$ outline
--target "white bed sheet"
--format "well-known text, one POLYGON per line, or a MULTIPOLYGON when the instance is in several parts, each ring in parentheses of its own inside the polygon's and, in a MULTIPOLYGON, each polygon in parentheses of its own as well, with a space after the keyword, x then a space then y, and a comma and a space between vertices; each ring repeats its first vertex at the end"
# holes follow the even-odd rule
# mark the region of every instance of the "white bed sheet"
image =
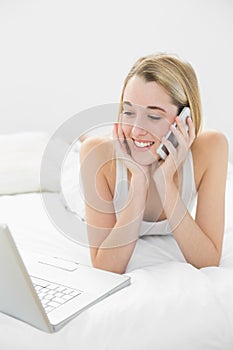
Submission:
MULTIPOLYGON (((145 237, 139 240, 126 273, 131 276, 131 285, 100 302, 78 316, 57 333, 53 334, 46 334, 22 322, 0 313, 0 349, 35 350, 63 350, 80 349, 85 350, 124 349, 195 350, 233 350, 233 229, 229 228, 224 237, 223 255, 220 268, 211 267, 199 270, 186 263, 173 237, 145 237)), ((69 258, 90 265, 90 258, 88 248, 75 243, 65 237, 53 227, 43 208, 40 194, 36 193, 0 197, 0 222, 7 222, 26 262, 29 261, 32 252, 69 258)))

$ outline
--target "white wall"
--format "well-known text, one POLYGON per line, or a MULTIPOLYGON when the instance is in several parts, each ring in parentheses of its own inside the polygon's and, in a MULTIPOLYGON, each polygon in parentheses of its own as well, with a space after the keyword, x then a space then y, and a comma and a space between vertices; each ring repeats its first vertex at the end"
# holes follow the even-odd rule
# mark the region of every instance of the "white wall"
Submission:
POLYGON ((160 51, 165 51, 178 54, 192 63, 199 77, 206 127, 218 129, 226 133, 229 139, 233 139, 232 83, 233 79, 233 47, 232 43, 233 25, 233 2, 229 0, 141 0, 120 0, 113 2, 109 0, 90 1, 64 0, 0 0, 0 97, 1 133, 37 130, 47 130, 52 133, 62 122, 82 110, 102 103, 118 102, 124 77, 136 59, 142 55, 160 51))

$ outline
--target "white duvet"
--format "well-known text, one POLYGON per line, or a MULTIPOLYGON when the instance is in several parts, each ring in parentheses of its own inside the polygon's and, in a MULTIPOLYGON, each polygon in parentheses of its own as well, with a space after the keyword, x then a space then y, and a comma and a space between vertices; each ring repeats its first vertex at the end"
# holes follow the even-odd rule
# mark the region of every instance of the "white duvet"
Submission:
MULTIPOLYGON (((118 349, 135 350, 139 349, 154 350, 233 350, 233 227, 228 219, 225 235, 222 260, 220 268, 212 267, 199 270, 186 263, 175 241, 172 236, 160 237, 144 237, 139 240, 126 272, 131 278, 131 285, 123 289, 90 308, 78 316, 57 333, 51 335, 42 332, 22 322, 0 313, 0 350, 12 349, 23 350, 66 350, 91 350, 118 349)), ((27 262, 31 252, 38 252, 47 255, 66 257, 90 265, 90 260, 88 248, 77 244, 63 236, 52 224, 44 211, 40 194, 33 193, 0 197, 0 222, 8 223, 23 257, 27 262)), ((228 195, 227 211, 233 206, 228 195)), ((228 191, 230 182, 228 178, 228 191)))

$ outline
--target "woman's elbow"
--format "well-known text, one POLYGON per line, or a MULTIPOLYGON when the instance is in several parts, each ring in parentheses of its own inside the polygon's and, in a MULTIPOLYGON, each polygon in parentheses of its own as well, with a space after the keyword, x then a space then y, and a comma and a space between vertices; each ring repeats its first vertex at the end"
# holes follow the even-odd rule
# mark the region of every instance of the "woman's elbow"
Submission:
POLYGON ((107 264, 100 261, 99 262, 97 258, 96 259, 92 259, 92 265, 94 268, 103 270, 114 273, 119 274, 123 274, 125 273, 125 269, 121 268, 120 266, 112 265, 107 264))
POLYGON ((209 259, 199 263, 195 264, 193 264, 194 266, 195 267, 199 269, 203 268, 212 267, 218 267, 220 266, 221 256, 219 257, 220 256, 216 256, 209 258, 209 259))

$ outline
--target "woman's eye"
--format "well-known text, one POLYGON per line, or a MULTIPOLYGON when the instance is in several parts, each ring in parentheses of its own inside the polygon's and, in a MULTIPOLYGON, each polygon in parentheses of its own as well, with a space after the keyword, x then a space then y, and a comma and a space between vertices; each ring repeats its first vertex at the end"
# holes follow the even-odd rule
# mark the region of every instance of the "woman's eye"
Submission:
POLYGON ((148 115, 148 119, 149 118, 153 120, 161 120, 162 118, 158 116, 152 115, 148 115))
POLYGON ((131 116, 135 114, 134 113, 129 111, 123 111, 123 115, 127 116, 131 116))

